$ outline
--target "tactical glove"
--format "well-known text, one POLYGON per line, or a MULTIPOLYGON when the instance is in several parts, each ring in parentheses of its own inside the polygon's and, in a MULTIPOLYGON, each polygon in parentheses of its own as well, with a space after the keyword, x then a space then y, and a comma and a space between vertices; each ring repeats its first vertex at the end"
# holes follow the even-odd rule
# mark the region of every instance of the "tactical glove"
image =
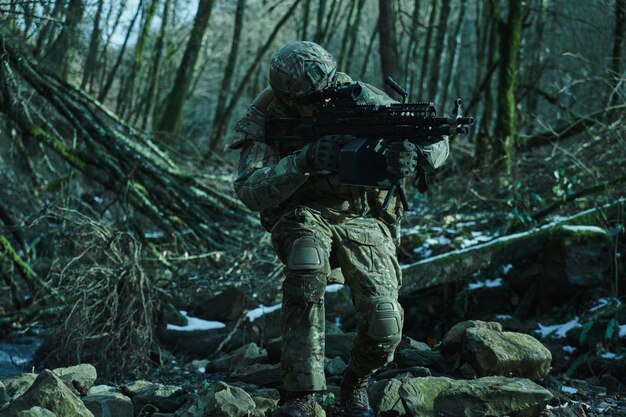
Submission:
POLYGON ((409 176, 417 171, 418 150, 417 146, 407 140, 400 142, 393 142, 389 144, 386 158, 387 170, 390 174, 399 179, 409 176))
POLYGON ((339 168, 340 151, 346 142, 344 137, 339 135, 330 135, 323 137, 312 143, 307 145, 300 150, 297 160, 298 168, 303 172, 308 173, 328 170, 336 172, 339 168))

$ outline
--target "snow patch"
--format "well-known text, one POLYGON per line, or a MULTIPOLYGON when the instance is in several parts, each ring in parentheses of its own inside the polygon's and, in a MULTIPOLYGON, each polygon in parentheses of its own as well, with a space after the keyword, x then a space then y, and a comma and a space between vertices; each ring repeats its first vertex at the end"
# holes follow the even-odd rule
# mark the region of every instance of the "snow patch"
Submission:
POLYGON ((508 275, 509 272, 513 269, 513 265, 511 264, 507 264, 503 266, 502 266, 501 270, 503 275, 508 275))
POLYGON ((487 279, 484 281, 480 281, 473 283, 468 284, 468 288, 469 290, 473 290, 481 288, 493 288, 497 287, 502 286, 502 278, 497 278, 493 280, 487 279))
POLYGON ((246 316, 251 323, 256 319, 266 314, 270 313, 279 309, 282 307, 282 303, 281 303, 271 306, 260 305, 256 308, 247 312, 246 316))
POLYGON ((327 285, 325 291, 327 293, 332 293, 340 291, 344 286, 343 284, 330 284, 332 285, 327 285))
POLYGON ((562 347, 562 350, 568 353, 574 353, 577 349, 577 348, 572 346, 566 345, 562 347))
POLYGON ((562 386, 561 391, 570 394, 575 394, 578 392, 577 388, 572 387, 568 386, 562 386))
POLYGON ((621 303, 618 299, 614 298, 602 298, 598 300, 598 304, 589 310, 589 312, 593 312, 601 309, 611 304, 615 304, 618 308, 621 304, 621 303))
POLYGON ((507 314, 498 314, 497 316, 496 314, 496 319, 503 320, 507 320, 512 318, 512 316, 507 314))
POLYGON ((602 358, 607 359, 620 359, 624 356, 623 355, 619 355, 615 353, 611 352, 606 352, 601 355, 602 358))
POLYGON ((181 310, 180 313, 186 317, 187 321, 187 326, 179 326, 172 324, 167 324, 167 330, 186 331, 207 330, 223 328, 227 326, 224 323, 216 321, 209 321, 205 320, 195 317, 188 316, 186 311, 181 310))
POLYGON ((575 317, 575 318, 566 323, 548 326, 544 326, 540 323, 538 323, 539 329, 535 330, 536 333, 540 333, 542 338, 544 338, 549 335, 554 334, 558 338, 563 338, 566 336, 567 332, 576 327, 580 327, 580 321, 579 317, 575 317))
POLYGON ((565 225, 561 226, 563 230, 572 231, 578 231, 591 232, 605 234, 607 233, 606 230, 596 226, 573 225, 572 225, 565 225))
POLYGON ((618 337, 621 338, 626 337, 626 325, 619 325, 619 330, 618 337))

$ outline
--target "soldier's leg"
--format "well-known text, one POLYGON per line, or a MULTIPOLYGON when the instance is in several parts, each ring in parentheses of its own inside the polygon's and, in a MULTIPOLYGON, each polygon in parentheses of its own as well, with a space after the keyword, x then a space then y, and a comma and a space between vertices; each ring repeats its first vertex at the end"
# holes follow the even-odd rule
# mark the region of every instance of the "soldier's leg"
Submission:
POLYGON ((283 341, 282 346, 281 369, 284 390, 294 392, 305 392, 325 390, 324 365, 324 326, 325 322, 324 303, 324 295, 327 277, 330 273, 329 257, 330 253, 330 239, 325 228, 309 212, 299 212, 297 216, 282 223, 278 231, 273 234, 273 242, 279 256, 285 265, 284 272, 282 317, 281 324, 283 341))
POLYGON ((393 354, 400 341, 403 321, 403 312, 398 300, 398 290, 401 284, 401 274, 396 255, 396 247, 387 226, 375 219, 360 219, 342 226, 340 232, 345 235, 343 248, 338 251, 338 257, 347 283, 350 287, 352 297, 357 313, 357 336, 354 343, 348 370, 360 378, 366 378, 378 369, 393 359, 393 354))

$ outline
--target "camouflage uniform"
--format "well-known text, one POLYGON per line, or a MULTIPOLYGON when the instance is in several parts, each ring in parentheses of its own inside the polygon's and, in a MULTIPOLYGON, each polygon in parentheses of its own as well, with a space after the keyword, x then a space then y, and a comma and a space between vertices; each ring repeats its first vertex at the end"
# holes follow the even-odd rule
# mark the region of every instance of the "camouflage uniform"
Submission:
MULTIPOLYGON (((241 150, 238 176, 234 184, 238 196, 247 207, 260 212, 262 225, 271 232, 273 245, 284 266, 282 325, 283 340, 281 366, 284 388, 288 391, 311 392, 325 389, 324 366, 324 293, 331 270, 339 267, 351 292, 357 315, 357 332, 348 369, 358 376, 365 378, 390 361, 401 337, 403 311, 397 300, 401 279, 401 272, 396 256, 396 249, 399 242, 399 224, 402 213, 401 205, 395 197, 384 212, 380 210, 387 191, 339 184, 337 175, 330 172, 302 173, 297 166, 297 155, 304 143, 270 145, 265 142, 265 115, 299 117, 297 110, 277 97, 268 87, 254 100, 247 113, 236 125, 236 138, 229 148, 241 150)), ((386 94, 372 86, 363 83, 363 92, 358 100, 360 104, 387 104, 393 102, 386 94)), ((347 74, 336 73, 336 81, 340 84, 353 82, 347 74)))

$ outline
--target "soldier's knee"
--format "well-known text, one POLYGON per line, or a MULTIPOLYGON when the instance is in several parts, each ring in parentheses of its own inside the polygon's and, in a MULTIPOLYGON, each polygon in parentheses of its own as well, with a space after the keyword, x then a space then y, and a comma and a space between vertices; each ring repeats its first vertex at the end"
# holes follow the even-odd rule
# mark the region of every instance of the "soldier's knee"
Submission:
POLYGON ((326 251, 320 240, 314 237, 301 237, 294 241, 290 249, 287 260, 287 267, 293 271, 312 272, 324 269, 328 263, 328 256, 326 255, 326 251))
POLYGON ((321 241, 314 237, 300 237, 293 243, 289 251, 286 264, 287 267, 285 271, 286 278, 283 284, 283 295, 287 304, 294 304, 298 305, 314 303, 323 303, 323 299, 325 290, 327 277, 330 273, 330 267, 328 251, 321 241))
POLYGON ((403 311, 401 306, 396 300, 389 298, 373 299, 370 303, 369 322, 367 334, 373 341, 392 344, 398 343, 401 337, 403 320, 403 311))

